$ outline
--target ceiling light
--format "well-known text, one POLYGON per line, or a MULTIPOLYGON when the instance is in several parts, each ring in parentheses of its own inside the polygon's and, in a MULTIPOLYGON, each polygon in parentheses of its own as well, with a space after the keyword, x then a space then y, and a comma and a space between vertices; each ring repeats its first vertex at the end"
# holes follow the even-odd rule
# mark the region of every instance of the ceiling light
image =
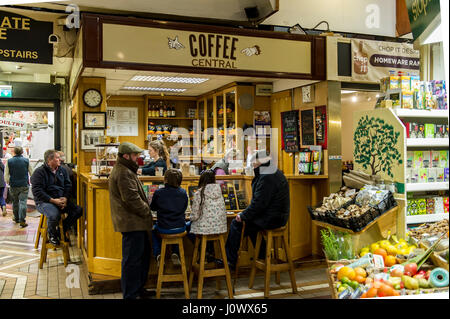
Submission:
POLYGON ((352 97, 352 102, 356 102, 357 101, 357 97, 355 96, 352 97))
POLYGON ((140 87, 126 86, 128 87, 123 87, 124 90, 146 91, 168 92, 182 92, 186 91, 186 89, 174 88, 164 88, 146 87, 140 87))
POLYGON ((354 93, 357 91, 349 90, 341 90, 341 94, 345 94, 354 93))
POLYGON ((141 81, 158 82, 179 83, 196 84, 200 84, 210 79, 207 78, 184 77, 176 77, 154 76, 146 76, 136 75, 130 80, 133 81, 141 81))

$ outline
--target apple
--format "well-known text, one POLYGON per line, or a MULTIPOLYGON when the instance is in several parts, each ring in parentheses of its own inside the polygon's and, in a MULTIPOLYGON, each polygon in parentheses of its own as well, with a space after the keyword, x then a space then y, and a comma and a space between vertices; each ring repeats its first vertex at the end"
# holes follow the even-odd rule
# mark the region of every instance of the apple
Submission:
POLYGON ((415 263, 409 263, 411 264, 407 264, 404 268, 404 274, 408 276, 414 276, 417 272, 417 264, 415 263))
POLYGON ((403 274, 403 271, 400 271, 402 270, 397 268, 395 269, 392 271, 391 270, 390 276, 393 277, 399 277, 403 276, 404 272, 403 274))

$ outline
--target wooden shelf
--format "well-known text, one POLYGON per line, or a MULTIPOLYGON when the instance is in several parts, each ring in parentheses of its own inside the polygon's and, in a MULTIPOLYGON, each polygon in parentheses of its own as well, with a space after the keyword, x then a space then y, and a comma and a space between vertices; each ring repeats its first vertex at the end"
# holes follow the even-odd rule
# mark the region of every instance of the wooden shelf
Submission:
POLYGON ((409 192, 433 191, 448 190, 449 188, 449 182, 434 182, 432 183, 410 183, 406 184, 406 191, 409 192))
POLYGON ((407 147, 449 147, 449 140, 446 138, 408 138, 407 141, 407 147))
POLYGON ((444 213, 440 214, 428 214, 420 215, 406 216, 406 220, 407 224, 418 224, 430 222, 435 222, 440 221, 445 219, 449 220, 449 214, 447 213, 444 213))
POLYGON ((333 225, 322 221, 314 220, 312 222, 317 225, 322 227, 329 228, 343 232, 349 233, 353 235, 358 235, 363 233, 367 231, 371 227, 376 224, 380 229, 381 234, 393 225, 397 223, 397 218, 396 214, 399 208, 400 207, 396 206, 375 219, 367 225, 360 232, 355 232, 349 229, 333 225))
POLYGON ((148 117, 148 120, 197 120, 197 118, 185 117, 148 117))

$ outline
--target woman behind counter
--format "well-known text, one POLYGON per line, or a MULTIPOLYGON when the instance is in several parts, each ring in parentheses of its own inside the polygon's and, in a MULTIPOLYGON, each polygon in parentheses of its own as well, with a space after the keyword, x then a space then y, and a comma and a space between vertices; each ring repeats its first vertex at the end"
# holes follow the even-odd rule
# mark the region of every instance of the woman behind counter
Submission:
POLYGON ((163 169, 163 175, 169 167, 170 169, 170 159, 168 150, 163 141, 159 140, 149 142, 149 155, 154 161, 143 167, 142 168, 142 175, 146 175, 155 176, 156 168, 161 166, 163 169))

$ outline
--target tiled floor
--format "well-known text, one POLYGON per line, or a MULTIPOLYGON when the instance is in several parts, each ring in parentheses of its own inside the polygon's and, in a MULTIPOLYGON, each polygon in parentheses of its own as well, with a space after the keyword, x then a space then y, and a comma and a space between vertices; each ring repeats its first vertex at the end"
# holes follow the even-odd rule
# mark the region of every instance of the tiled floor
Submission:
MULTIPOLYGON (((27 219, 28 227, 22 229, 12 221, 12 213, 9 209, 6 217, 0 217, 0 299, 20 299, 25 298, 42 299, 121 299, 123 294, 119 293, 96 295, 89 295, 87 269, 80 250, 76 247, 75 238, 71 238, 73 243, 70 249, 71 262, 67 268, 64 267, 61 252, 49 251, 48 257, 43 269, 39 269, 39 249, 34 249, 34 242, 39 219, 39 215, 35 212, 29 212, 27 219)), ((272 279, 271 286, 271 298, 330 298, 330 292, 326 275, 325 268, 309 268, 303 267, 295 272, 298 289, 297 294, 292 294, 288 273, 281 273, 281 285, 276 285, 272 279)), ((239 276, 235 289, 235 299, 249 299, 262 298, 264 285, 262 274, 256 277, 254 289, 248 289, 248 275, 244 272, 239 276)), ((227 298, 225 280, 221 281, 221 290, 216 292, 216 282, 213 278, 205 282, 203 290, 203 298, 227 298)), ((173 285, 163 286, 161 298, 184 298, 184 292, 181 282, 179 286, 173 285)), ((191 298, 196 298, 196 284, 194 281, 191 298)))

